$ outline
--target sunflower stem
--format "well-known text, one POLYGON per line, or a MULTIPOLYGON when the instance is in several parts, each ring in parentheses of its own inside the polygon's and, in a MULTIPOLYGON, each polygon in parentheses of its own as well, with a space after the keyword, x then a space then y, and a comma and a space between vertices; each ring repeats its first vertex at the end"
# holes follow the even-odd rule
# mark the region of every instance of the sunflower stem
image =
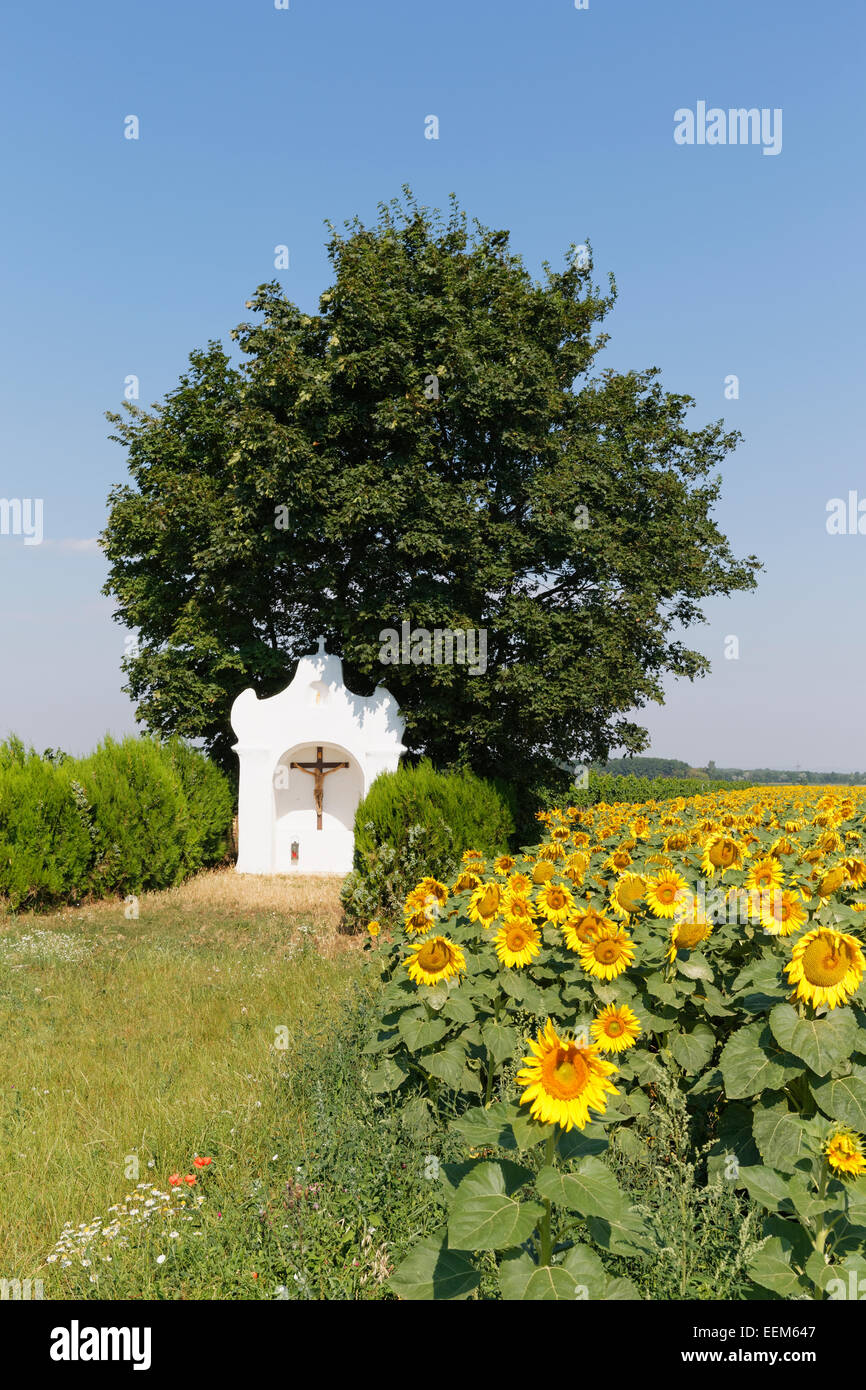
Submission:
MULTIPOLYGON (((551 1229, 551 1203, 550 1199, 544 1199, 544 1214, 541 1219, 540 1226, 540 1264, 544 1266, 550 1266, 552 1254, 551 1229)), ((545 1153, 545 1166, 553 1166, 556 1152, 557 1134, 556 1129, 547 1137, 545 1153)))

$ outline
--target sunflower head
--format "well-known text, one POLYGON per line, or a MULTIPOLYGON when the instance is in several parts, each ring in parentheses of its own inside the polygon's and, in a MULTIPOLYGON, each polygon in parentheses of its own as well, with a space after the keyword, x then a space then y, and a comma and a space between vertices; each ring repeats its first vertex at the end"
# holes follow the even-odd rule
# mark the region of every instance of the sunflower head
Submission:
POLYGON ((616 913, 621 916, 627 917, 638 911, 644 899, 647 884, 643 877, 634 873, 624 873, 617 880, 610 897, 611 905, 616 913))
POLYGON ((537 908, 546 920, 557 923, 565 921, 572 913, 574 906, 574 899, 569 889, 559 883, 547 882, 539 890, 536 897, 537 908))
POLYGON ((567 1131, 574 1127, 584 1128, 588 1122, 590 1109, 603 1113, 606 1108, 608 1094, 619 1094, 610 1078, 618 1069, 602 1057, 598 1048, 593 1045, 584 1045, 558 1034, 549 1018, 544 1028, 535 1039, 528 1039, 531 1055, 523 1059, 525 1064, 516 1077, 517 1084, 525 1087, 520 1102, 529 1105, 532 1116, 542 1124, 556 1124, 567 1131))
POLYGON ((795 996, 817 1007, 824 1005, 831 1009, 844 1004, 859 989, 866 966, 862 949, 855 937, 828 927, 820 927, 804 934, 793 948, 791 961, 784 967, 790 983, 795 986, 795 996))
POLYGON ((406 962, 406 968, 411 979, 416 983, 432 986, 452 978, 465 971, 466 965, 464 953, 459 945, 442 936, 436 936, 420 944, 413 949, 406 962))
POLYGON ((504 889, 496 883, 481 883, 473 893, 470 900, 468 913, 470 920, 479 921, 484 926, 488 926, 499 911, 502 905, 504 897, 504 889))
POLYGON ((601 1011, 591 1025, 591 1033, 596 1046, 602 1051, 615 1053, 633 1047, 641 1031, 641 1025, 636 1015, 628 1006, 611 1004, 601 1011))
POLYGON ((866 1160, 863 1153, 863 1140, 861 1136, 846 1127, 837 1127, 828 1139, 824 1151, 830 1167, 843 1178, 860 1176, 866 1172, 866 1160))
POLYGON ((561 926, 567 947, 576 952, 594 939, 600 928, 607 927, 614 928, 614 923, 591 907, 570 916, 561 926))
POLYGON ((679 904, 688 893, 688 885, 683 877, 670 868, 662 871, 655 877, 647 880, 646 899, 651 911, 658 917, 665 918, 673 917, 679 904))
POLYGON ((541 949, 540 933, 529 918, 506 917, 504 924, 493 938, 497 957, 508 968, 522 968, 529 964, 541 949))
POLYGON ((622 973, 634 961, 635 951, 634 944, 623 927, 611 925, 598 928, 591 940, 580 946, 579 953, 583 969, 594 978, 605 980, 612 980, 622 973))

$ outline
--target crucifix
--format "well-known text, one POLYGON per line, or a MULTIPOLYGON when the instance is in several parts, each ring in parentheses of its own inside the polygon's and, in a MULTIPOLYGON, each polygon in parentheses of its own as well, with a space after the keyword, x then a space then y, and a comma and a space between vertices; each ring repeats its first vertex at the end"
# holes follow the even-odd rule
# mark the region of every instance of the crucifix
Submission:
POLYGON ((314 798, 317 815, 317 830, 322 830, 323 790, 324 777, 339 769, 349 768, 349 762, 323 762, 323 748, 319 745, 316 750, 316 761, 311 763, 291 762, 289 768, 296 768, 307 774, 314 777, 314 798))

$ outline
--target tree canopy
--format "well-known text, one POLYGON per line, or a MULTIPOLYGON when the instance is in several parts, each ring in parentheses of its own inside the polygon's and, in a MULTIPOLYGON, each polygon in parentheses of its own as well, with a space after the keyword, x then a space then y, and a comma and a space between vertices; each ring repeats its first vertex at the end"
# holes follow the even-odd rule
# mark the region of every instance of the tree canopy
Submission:
POLYGON ((688 429, 689 396, 663 391, 656 370, 591 373, 607 336, 597 329, 615 300, 613 276, 605 293, 592 283, 592 261, 571 247, 561 266, 533 279, 505 233, 470 222, 454 200, 445 217, 419 206, 406 189, 403 198, 380 206, 377 224, 329 228, 328 253, 334 276, 315 313, 304 313, 276 283, 261 285, 247 306, 256 318, 232 331, 243 355, 237 366, 218 341, 194 353, 176 389, 149 411, 128 403, 125 414, 108 416, 128 454, 130 481, 113 488, 103 537, 116 618, 140 636, 124 663, 138 718, 151 730, 203 739, 218 759, 231 761, 230 701, 249 684, 263 697, 280 690, 319 634, 343 657, 347 684, 364 694, 385 683, 407 717, 406 744, 441 766, 467 764, 478 772, 530 780, 555 761, 604 759, 613 746, 640 753, 648 738, 629 713, 661 697, 665 674, 696 678, 709 664, 677 635, 701 618, 701 599, 754 586, 757 559, 736 560, 711 515, 722 482, 716 470, 740 438, 720 421, 688 429), (407 621, 413 629, 486 632, 486 670, 459 664, 382 664, 382 633, 407 621))

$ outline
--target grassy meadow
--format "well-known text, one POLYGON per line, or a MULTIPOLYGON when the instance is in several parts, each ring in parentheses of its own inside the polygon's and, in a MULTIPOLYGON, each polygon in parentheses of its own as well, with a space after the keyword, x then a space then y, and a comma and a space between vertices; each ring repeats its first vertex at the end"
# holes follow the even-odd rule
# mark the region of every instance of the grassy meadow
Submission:
POLYGON ((137 919, 119 902, 57 912, 0 917, 0 1073, 3 1077, 0 1131, 0 1276, 43 1278, 45 1298, 94 1293, 112 1297, 257 1296, 257 1285, 272 1297, 274 1282, 255 1262, 262 1207, 293 1183, 305 1150, 305 1110, 298 1092, 300 1066, 338 1024, 359 973, 358 945, 337 933, 339 880, 257 880, 220 870, 202 875, 179 888, 140 897, 137 919), (132 1195, 115 1236, 75 1247, 46 1265, 65 1225, 111 1224, 110 1209, 132 1195), (139 1182, 173 1195, 169 1176, 195 1175, 196 1185, 179 1184, 184 1197, 145 1208, 152 1195, 139 1182), (232 1233, 215 1261, 210 1235, 192 1236, 205 1222, 232 1233), (194 1155, 212 1157, 212 1164, 197 1169, 194 1155), (174 1213, 169 1220, 154 1219, 162 1205, 174 1213))

